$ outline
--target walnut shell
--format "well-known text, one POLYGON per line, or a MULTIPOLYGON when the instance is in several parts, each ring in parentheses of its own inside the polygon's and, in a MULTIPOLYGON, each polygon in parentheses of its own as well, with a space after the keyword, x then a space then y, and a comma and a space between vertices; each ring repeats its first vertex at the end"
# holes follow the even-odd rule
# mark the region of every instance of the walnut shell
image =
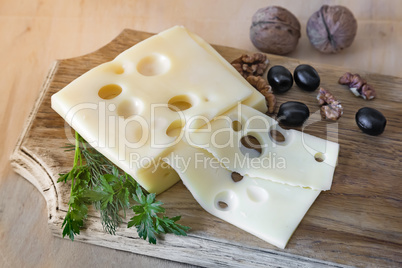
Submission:
POLYGON ((264 52, 282 55, 289 53, 295 49, 298 43, 298 41, 301 35, 300 30, 300 24, 297 18, 290 12, 282 7, 274 6, 270 6, 260 9, 252 16, 252 24, 250 28, 250 38, 255 47, 264 52))
POLYGON ((310 17, 307 23, 307 35, 312 45, 318 50, 324 53, 336 53, 351 45, 355 37, 357 30, 357 22, 352 12, 344 6, 332 6, 324 5, 310 17))

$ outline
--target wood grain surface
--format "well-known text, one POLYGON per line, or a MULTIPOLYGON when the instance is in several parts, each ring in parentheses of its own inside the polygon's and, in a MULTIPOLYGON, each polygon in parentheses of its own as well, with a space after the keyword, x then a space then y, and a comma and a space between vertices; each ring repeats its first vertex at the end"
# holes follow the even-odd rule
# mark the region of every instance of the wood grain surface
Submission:
MULTIPOLYGON (((174 25, 184 25, 210 43, 234 47, 246 50, 256 51, 248 38, 252 15, 257 9, 271 5, 279 5, 291 11, 300 21, 302 35, 296 50, 288 55, 292 58, 362 70, 367 72, 402 77, 402 0, 307 0, 303 1, 285 0, 136 0, 69 0, 0 0, 0 66, 1 70, 0 89, 0 190, 0 267, 142 267, 191 267, 196 266, 159 259, 80 242, 72 243, 68 240, 53 236, 47 225, 47 204, 41 193, 29 182, 12 170, 9 159, 42 87, 46 74, 56 59, 72 58, 92 52, 110 41, 126 28, 150 32, 159 32, 174 25), (336 55, 324 55, 315 50, 310 44, 306 35, 305 26, 308 19, 322 4, 347 6, 354 14, 358 22, 358 32, 351 47, 336 55)), ((402 94, 399 86, 394 86, 393 95, 402 94)), ((286 266, 276 263, 280 268, 286 266)), ((372 194, 371 203, 375 200, 372 194)), ((398 190, 399 185, 393 185, 398 190)), ((236 258, 235 252, 231 257, 236 258)))
MULTIPOLYGON (((292 71, 299 63, 310 63, 317 69, 321 77, 321 86, 331 91, 344 105, 344 116, 337 123, 319 120, 316 92, 305 92, 294 86, 287 94, 277 95, 279 105, 286 101, 301 101, 307 104, 311 113, 309 125, 302 130, 307 133, 340 143, 339 163, 336 169, 332 189, 320 195, 298 227, 285 250, 280 250, 257 238, 208 214, 196 202, 181 182, 157 197, 166 204, 167 211, 173 215, 182 214, 182 223, 192 227, 188 237, 164 236, 156 247, 138 238, 135 230, 120 228, 116 236, 106 235, 103 231, 96 212, 91 211, 87 226, 77 240, 140 254, 203 266, 227 265, 232 267, 282 265, 340 266, 344 265, 361 266, 402 266, 402 236, 401 163, 402 155, 401 124, 402 78, 370 73, 272 55, 268 55, 271 66, 278 64, 283 65, 292 71), (363 134, 356 126, 354 116, 358 109, 365 106, 376 108, 386 116, 388 121, 386 131, 380 136, 374 137, 363 134), (370 102, 353 96, 346 87, 338 84, 337 80, 345 71, 358 72, 377 89, 378 97, 370 102)), ((88 70, 104 62, 111 60, 121 52, 152 34, 125 29, 118 37, 109 44, 93 53, 80 57, 55 62, 49 73, 38 100, 13 155, 12 163, 16 171, 33 183, 45 197, 48 208, 48 223, 54 235, 61 236, 61 224, 68 206, 70 186, 56 183, 59 173, 71 169, 73 154, 67 155, 60 147, 67 143, 66 131, 71 131, 62 118, 50 108, 50 96, 88 70)), ((221 55, 231 61, 246 51, 222 46, 214 46, 221 55)))

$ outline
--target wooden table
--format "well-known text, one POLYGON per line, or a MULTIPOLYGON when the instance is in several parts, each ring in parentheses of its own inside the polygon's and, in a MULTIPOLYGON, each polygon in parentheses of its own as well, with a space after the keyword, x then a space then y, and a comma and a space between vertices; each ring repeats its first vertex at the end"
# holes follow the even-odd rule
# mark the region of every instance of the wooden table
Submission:
POLYGON ((49 67, 55 59, 70 58, 91 52, 106 44, 116 36, 125 28, 151 32, 157 32, 177 24, 185 25, 211 43, 235 47, 248 50, 255 50, 248 37, 251 16, 258 8, 269 5, 280 5, 288 9, 298 17, 302 26, 302 37, 296 50, 287 56, 311 61, 360 69, 370 72, 402 77, 402 2, 398 1, 296 1, 206 1, 74 1, 12 1, 0 0, 0 32, 2 39, 0 45, 2 78, 0 82, 2 93, 0 100, 0 122, 1 130, 0 147, 2 151, 0 158, 0 266, 8 267, 31 266, 71 266, 75 265, 88 266, 98 265, 105 266, 117 265, 145 267, 149 266, 174 267, 187 265, 174 263, 81 243, 76 243, 53 237, 47 226, 46 203, 35 187, 11 170, 8 159, 38 94, 49 67), (312 48, 305 34, 305 25, 310 15, 323 4, 327 3, 347 5, 354 12, 359 24, 358 33, 352 46, 338 55, 323 55, 312 48))

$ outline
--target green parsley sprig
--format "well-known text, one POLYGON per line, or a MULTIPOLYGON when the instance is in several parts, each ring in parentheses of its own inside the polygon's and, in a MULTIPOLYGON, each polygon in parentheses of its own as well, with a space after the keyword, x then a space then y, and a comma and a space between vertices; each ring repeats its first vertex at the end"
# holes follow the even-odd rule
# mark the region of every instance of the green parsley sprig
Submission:
POLYGON ((72 241, 75 236, 80 234, 80 230, 84 227, 85 220, 88 216, 88 206, 93 205, 100 213, 103 227, 105 231, 111 234, 115 234, 117 228, 123 221, 126 216, 126 210, 131 208, 135 214, 128 223, 128 228, 135 226, 140 237, 150 243, 156 244, 156 237, 160 234, 172 233, 178 235, 187 236, 187 231, 191 228, 175 223, 180 220, 181 216, 176 216, 171 218, 164 216, 161 217, 157 214, 162 214, 166 212, 162 206, 162 202, 156 201, 154 193, 148 193, 128 174, 120 170, 109 160, 93 148, 76 132, 75 135, 75 145, 69 145, 65 147, 66 151, 75 150, 73 167, 67 174, 61 174, 57 182, 64 182, 71 181, 71 187, 70 198, 68 203, 69 207, 66 215, 62 224, 64 238, 67 234, 72 241))

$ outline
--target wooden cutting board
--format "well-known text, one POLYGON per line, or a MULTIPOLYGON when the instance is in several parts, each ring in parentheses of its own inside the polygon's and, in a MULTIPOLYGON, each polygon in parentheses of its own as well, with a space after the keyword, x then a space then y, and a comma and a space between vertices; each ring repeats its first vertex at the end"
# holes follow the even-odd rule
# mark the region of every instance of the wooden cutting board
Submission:
MULTIPOLYGON (((300 224, 284 250, 279 249, 205 212, 197 203, 181 182, 159 195, 158 199, 165 203, 168 216, 182 215, 181 223, 192 228, 187 237, 179 237, 172 235, 163 236, 155 246, 138 238, 135 229, 120 228, 115 236, 103 233, 97 212, 90 211, 87 227, 75 240, 140 254, 208 267, 215 266, 242 267, 277 266, 341 266, 345 265, 362 266, 402 266, 402 123, 402 78, 367 73, 340 67, 309 63, 317 69, 321 77, 321 86, 331 91, 344 105, 344 115, 337 123, 319 120, 316 92, 304 92, 294 85, 292 89, 283 95, 277 95, 278 105, 287 101, 302 101, 310 108, 312 122, 303 130, 307 133, 340 143, 339 163, 336 169, 331 191, 321 193, 300 224), (365 106, 372 107, 381 111, 388 120, 385 132, 376 137, 366 135, 359 130, 354 120, 357 110, 365 106), (353 96, 346 87, 337 83, 339 77, 346 71, 359 72, 377 91, 378 97, 370 102, 353 96)), ((66 153, 61 147, 67 143, 66 132, 71 131, 62 118, 50 108, 50 97, 76 78, 97 65, 111 60, 120 53, 153 34, 125 29, 115 40, 93 53, 75 58, 56 61, 47 76, 39 97, 13 154, 11 161, 15 170, 37 187, 47 201, 49 226, 56 236, 61 236, 61 225, 68 207, 70 187, 62 183, 57 183, 58 174, 72 169, 73 153, 66 153)), ((307 62, 269 54, 270 66, 280 64, 292 71, 298 64, 307 62)), ((246 51, 220 46, 213 47, 230 62, 246 51)))

